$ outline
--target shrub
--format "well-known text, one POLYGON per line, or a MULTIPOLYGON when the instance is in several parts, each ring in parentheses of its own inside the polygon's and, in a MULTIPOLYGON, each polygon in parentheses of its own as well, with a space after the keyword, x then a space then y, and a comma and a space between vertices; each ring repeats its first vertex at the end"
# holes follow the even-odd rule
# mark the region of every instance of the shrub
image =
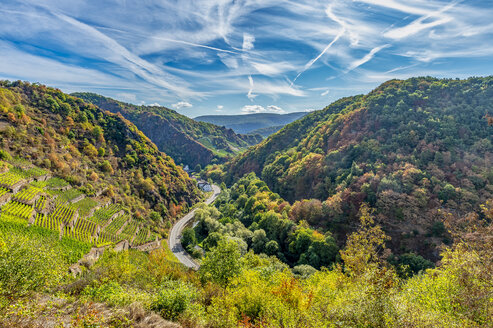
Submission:
POLYGON ((0 159, 3 160, 11 160, 12 158, 11 156, 6 150, 0 149, 0 159))
POLYGON ((208 252, 199 270, 199 274, 202 281, 211 281, 219 284, 225 287, 230 281, 232 279, 240 274, 242 270, 241 254, 237 244, 233 241, 227 240, 220 240, 217 247, 208 252))
POLYGON ((179 281, 168 280, 162 284, 154 300, 151 305, 151 309, 158 312, 166 319, 171 320, 175 320, 189 308, 197 297, 197 290, 189 284, 179 281))

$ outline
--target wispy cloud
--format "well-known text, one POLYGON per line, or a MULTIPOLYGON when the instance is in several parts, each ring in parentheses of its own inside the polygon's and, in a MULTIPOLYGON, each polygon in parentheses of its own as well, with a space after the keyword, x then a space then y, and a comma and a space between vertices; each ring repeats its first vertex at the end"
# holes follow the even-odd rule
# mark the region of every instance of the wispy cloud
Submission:
POLYGON ((311 60, 306 64, 305 65, 303 69, 295 78, 291 84, 292 86, 296 81, 301 75, 303 73, 312 67, 314 63, 318 61, 332 46, 343 34, 345 31, 345 29, 342 29, 335 37, 322 51, 319 55, 311 60))
POLYGON ((388 47, 390 46, 389 44, 385 44, 374 48, 362 58, 354 61, 349 65, 348 70, 349 71, 353 70, 371 60, 375 55, 377 53, 383 49, 388 47))
POLYGON ((432 28, 440 25, 445 24, 453 20, 452 16, 444 15, 444 13, 454 7, 457 4, 453 3, 443 7, 439 10, 425 15, 415 20, 411 23, 405 26, 398 28, 392 29, 383 34, 384 36, 389 38, 396 39, 400 39, 408 37, 418 33, 424 30, 432 28))
POLYGON ((466 71, 492 75, 493 33, 491 20, 493 9, 487 2, 476 1, 418 0, 333 0, 329 2, 306 0, 289 1, 271 0, 182 0, 178 2, 169 0, 124 1, 115 5, 112 1, 4 0, 0 9, 0 77, 37 81, 72 91, 80 90, 97 92, 130 102, 176 104, 186 100, 195 104, 185 112, 196 114, 216 110, 217 102, 240 113, 246 95, 254 106, 261 106, 266 110, 273 100, 285 111, 321 108, 338 97, 370 90, 387 77, 402 77, 430 71, 439 76, 451 76, 466 71), (461 67, 461 71, 452 68, 461 67))
POLYGON ((243 36, 243 42, 242 47, 243 51, 248 51, 253 49, 254 47, 255 37, 252 35, 248 33, 244 33, 243 36))
POLYGON ((255 100, 256 95, 253 94, 253 92, 254 84, 253 79, 251 75, 249 75, 248 78, 250 87, 247 95, 248 99, 252 100, 252 102, 254 98, 255 100))

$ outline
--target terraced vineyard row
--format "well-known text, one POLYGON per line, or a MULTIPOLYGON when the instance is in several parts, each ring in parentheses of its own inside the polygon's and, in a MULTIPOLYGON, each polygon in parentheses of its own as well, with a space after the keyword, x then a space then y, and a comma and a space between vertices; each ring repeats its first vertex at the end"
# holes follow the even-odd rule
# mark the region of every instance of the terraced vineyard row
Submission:
POLYGON ((120 240, 113 234, 102 231, 104 232, 100 232, 98 239, 96 244, 97 244, 98 247, 103 246, 110 244, 119 242, 120 240))
POLYGON ((63 225, 63 221, 61 219, 54 217, 50 215, 46 215, 39 213, 36 216, 35 222, 34 224, 41 227, 52 230, 59 231, 63 225))
POLYGON ((75 229, 70 229, 67 225, 64 229, 64 236, 67 237, 80 241, 85 242, 91 243, 92 242, 94 238, 93 237, 89 232, 75 229))
POLYGON ((10 192, 8 189, 1 187, 0 188, 0 197, 10 192))
POLYGON ((111 234, 115 234, 116 235, 117 233, 130 218, 130 215, 126 214, 116 217, 106 228, 105 231, 111 234))
POLYGON ((79 218, 74 226, 73 230, 74 230, 81 233, 88 234, 92 236, 96 233, 97 226, 95 223, 82 218, 79 218))
POLYGON ((156 240, 157 235, 153 233, 149 230, 150 229, 146 227, 140 229, 135 238, 133 244, 137 246, 145 244, 156 240))
POLYGON ((120 235, 122 238, 128 240, 130 243, 134 237, 139 225, 135 220, 130 220, 124 228, 121 234, 120 235))
MULTIPOLYGON (((134 219, 120 204, 111 204, 98 209, 89 218, 85 217, 90 213, 91 209, 99 205, 98 200, 88 197, 73 204, 68 203, 84 193, 74 187, 64 191, 58 190, 69 185, 65 180, 54 177, 44 181, 32 181, 20 191, 14 193, 12 200, 0 208, 0 221, 13 222, 27 226, 31 217, 35 212, 34 226, 60 233, 65 238, 76 241, 93 244, 100 246, 116 243, 123 240, 131 242, 133 246, 144 244, 155 239, 157 235, 153 233, 138 220, 134 219), (52 201, 56 202, 54 209, 48 207, 52 201), (51 213, 44 214, 49 208, 51 213)), ((0 197, 18 188, 20 182, 26 179, 39 177, 50 173, 38 168, 23 169, 15 167, 8 171, 0 174, 0 197)))
POLYGON ((34 167, 32 167, 26 170, 21 169, 21 168, 14 167, 10 169, 10 172, 14 173, 24 178, 35 178, 43 176, 49 173, 45 170, 40 168, 34 167))
POLYGON ((35 210, 39 212, 44 210, 46 206, 47 200, 45 196, 41 196, 37 201, 35 205, 35 210))
POLYGON ((68 224, 73 220, 76 210, 76 209, 68 205, 60 204, 58 204, 52 214, 50 214, 51 216, 60 220, 66 224, 68 224))
POLYGON ((0 186, 7 188, 9 188, 16 184, 22 180, 23 180, 23 177, 17 174, 13 173, 9 171, 10 172, 7 172, 0 174, 0 186))
POLYGON ((31 215, 33 210, 32 206, 26 205, 15 201, 11 201, 2 207, 2 213, 4 213, 21 218, 25 220, 28 220, 31 215))
POLYGON ((115 204, 111 204, 111 205, 101 208, 94 212, 93 216, 88 219, 89 220, 94 222, 102 226, 106 224, 112 216, 118 212, 122 209, 121 205, 115 204))
POLYGON ((21 202, 30 202, 39 194, 43 192, 42 189, 32 186, 28 186, 28 187, 19 192, 15 194, 14 198, 17 200, 21 202))

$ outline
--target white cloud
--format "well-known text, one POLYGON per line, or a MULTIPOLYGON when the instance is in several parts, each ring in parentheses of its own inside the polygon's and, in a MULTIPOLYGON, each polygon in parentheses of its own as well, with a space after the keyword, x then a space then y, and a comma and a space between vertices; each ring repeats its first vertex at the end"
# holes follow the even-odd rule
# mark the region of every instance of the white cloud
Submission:
POLYGON ((162 106, 158 103, 157 102, 149 104, 149 106, 155 106, 160 107, 162 106))
POLYGON ((323 92, 322 91, 321 96, 325 96, 329 94, 330 90, 327 90, 323 92))
POLYGON ((254 98, 255 100, 256 95, 253 94, 253 92, 254 84, 253 79, 251 75, 249 75, 248 78, 250 87, 247 95, 248 99, 250 99, 252 102, 254 98))
POLYGON ((285 61, 279 62, 272 62, 264 63, 256 62, 252 61, 251 64, 259 73, 265 75, 270 76, 274 76, 290 71, 294 70, 296 66, 290 63, 285 61))
POLYGON ((257 105, 246 105, 242 108, 242 112, 247 113, 256 113, 265 112, 266 110, 263 106, 257 105))
POLYGON ((267 111, 271 112, 280 113, 285 113, 285 112, 281 107, 273 105, 269 105, 268 107, 267 105, 267 111))
POLYGON ((178 110, 185 108, 189 108, 194 106, 190 103, 185 101, 180 101, 180 102, 173 104, 172 103, 172 107, 178 110))
POLYGON ((392 29, 384 33, 384 36, 389 38, 396 39, 400 39, 408 37, 418 33, 423 30, 431 28, 437 26, 448 23, 454 19, 450 16, 442 14, 455 6, 455 2, 444 7, 437 11, 423 16, 415 20, 409 24, 405 26, 398 28, 392 29))
POLYGON ((219 110, 221 110, 225 107, 222 105, 218 105, 217 108, 219 110))
POLYGON ((371 51, 362 58, 358 60, 353 61, 349 66, 348 69, 348 71, 350 71, 364 64, 372 59, 375 55, 377 53, 381 50, 390 46, 389 44, 384 44, 386 45, 379 46, 372 49, 371 50, 371 51))
POLYGON ((248 33, 244 33, 243 36, 243 42, 242 47, 243 51, 248 51, 253 49, 254 47, 255 37, 252 35, 248 33))
POLYGON ((429 12, 425 9, 417 7, 410 6, 405 4, 399 3, 393 0, 356 0, 354 1, 362 2, 373 5, 375 5, 403 12, 410 14, 420 15, 424 15, 428 13, 429 12))
POLYGON ((264 107, 260 105, 246 105, 242 108, 242 112, 247 113, 260 113, 264 112, 279 113, 285 113, 285 112, 281 107, 274 105, 270 105, 266 107, 264 107))

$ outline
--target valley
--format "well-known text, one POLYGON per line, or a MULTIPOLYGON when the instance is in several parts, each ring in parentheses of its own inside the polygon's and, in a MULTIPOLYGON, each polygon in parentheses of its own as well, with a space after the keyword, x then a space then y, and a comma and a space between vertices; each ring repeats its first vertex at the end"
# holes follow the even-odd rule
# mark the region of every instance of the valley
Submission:
POLYGON ((286 318, 307 327, 327 323, 327 315, 347 326, 363 317, 378 326, 384 316, 388 316, 392 326, 408 326, 421 321, 440 326, 489 324, 489 302, 484 296, 490 292, 491 264, 480 259, 492 257, 490 243, 493 192, 491 124, 492 77, 457 80, 422 78, 389 81, 367 94, 343 98, 318 111, 309 113, 275 131, 263 141, 258 137, 244 135, 207 123, 198 123, 164 107, 135 106, 93 94, 68 94, 42 85, 3 81, 0 90, 0 137, 0 299, 9 316, 0 316, 0 323, 15 327, 21 322, 39 323, 39 318, 59 316, 66 326, 83 322, 110 327, 122 320, 146 327, 152 319, 164 326, 225 327, 254 327, 264 322, 279 328, 286 318), (478 303, 463 303, 463 310, 445 310, 420 303, 424 297, 452 306, 457 300, 478 303), (64 315, 56 314, 45 303, 57 303, 64 315), (209 194, 198 187, 213 182, 209 194), (195 167, 188 174, 178 162, 195 167), (37 295, 45 300, 29 299, 28 295, 37 295), (479 307, 486 310, 474 313, 468 310, 479 307), (442 284, 462 287, 447 290, 442 284), (27 307, 33 316, 18 310, 27 307), (214 146, 203 140, 219 140, 214 146), (30 281, 23 280, 25 273, 33 277, 30 281), (7 275, 15 270, 21 275, 7 275), (475 284, 461 285, 464 280, 475 284))

